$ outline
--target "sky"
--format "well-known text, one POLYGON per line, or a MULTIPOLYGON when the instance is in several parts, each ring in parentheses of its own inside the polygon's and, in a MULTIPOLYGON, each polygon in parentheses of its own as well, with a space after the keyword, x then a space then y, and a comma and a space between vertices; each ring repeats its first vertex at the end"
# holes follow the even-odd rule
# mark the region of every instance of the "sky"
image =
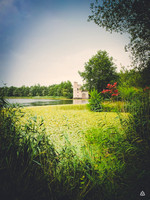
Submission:
POLYGON ((112 56, 117 67, 117 71, 121 70, 121 65, 126 67, 131 64, 130 61, 129 54, 124 49, 125 45, 129 43, 129 39, 128 35, 122 35, 118 33, 113 33, 111 34, 104 29, 99 27, 93 22, 87 22, 88 17, 91 13, 90 8, 90 4, 95 0, 0 0, 0 87, 5 83, 9 86, 15 86, 19 87, 23 85, 28 86, 38 84, 48 86, 48 85, 57 84, 68 80, 72 82, 76 81, 82 84, 82 79, 78 73, 78 71, 84 71, 84 65, 92 56, 96 54, 98 50, 106 50, 111 58, 112 56))

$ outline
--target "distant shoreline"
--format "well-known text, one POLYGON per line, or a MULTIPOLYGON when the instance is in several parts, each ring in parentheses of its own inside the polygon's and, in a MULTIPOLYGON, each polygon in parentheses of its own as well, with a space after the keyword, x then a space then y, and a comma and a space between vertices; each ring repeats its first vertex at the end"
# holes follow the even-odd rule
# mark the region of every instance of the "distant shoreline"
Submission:
POLYGON ((73 99, 69 99, 65 97, 61 97, 57 96, 59 97, 55 96, 57 97, 51 96, 37 96, 23 97, 22 96, 18 97, 10 96, 12 97, 5 97, 5 99, 47 99, 60 100, 71 100, 73 99))
POLYGON ((87 99, 72 99, 74 98, 70 99, 65 97, 61 97, 57 96, 56 97, 54 96, 37 96, 23 97, 16 97, 13 96, 9 97, 3 97, 6 99, 43 99, 58 100, 89 100, 87 99))

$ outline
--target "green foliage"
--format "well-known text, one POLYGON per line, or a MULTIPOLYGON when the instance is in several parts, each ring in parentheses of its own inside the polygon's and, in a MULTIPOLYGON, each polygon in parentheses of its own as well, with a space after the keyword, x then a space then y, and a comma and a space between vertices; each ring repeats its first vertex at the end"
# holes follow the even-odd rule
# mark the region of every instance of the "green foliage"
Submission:
POLYGON ((125 135, 122 135, 120 131, 116 128, 112 126, 107 126, 103 125, 103 128, 99 129, 94 128, 88 131, 86 135, 86 138, 89 144, 93 151, 93 157, 95 154, 95 159, 93 160, 95 168, 102 174, 100 174, 101 178, 100 181, 104 181, 115 178, 115 176, 124 170, 125 164, 124 159, 125 149, 132 145, 128 143, 127 144, 125 135), (119 170, 118 166, 119 167, 121 168, 119 170))
POLYGON ((134 87, 120 86, 118 88, 121 98, 125 101, 132 101, 133 98, 139 94, 140 96, 140 89, 138 89, 134 87))
POLYGON ((127 104, 127 110, 132 114, 134 121, 134 127, 137 134, 138 135, 143 139, 144 139, 146 143, 150 144, 150 107, 149 109, 150 101, 150 94, 149 90, 147 91, 141 91, 132 98, 127 104))
POLYGON ((116 68, 113 62, 113 58, 108 56, 108 53, 105 51, 98 51, 96 55, 91 58, 86 64, 85 62, 85 71, 83 72, 78 71, 80 75, 86 83, 85 82, 84 87, 89 91, 90 91, 94 89, 98 90, 100 93, 107 84, 108 83, 114 82, 117 78, 116 68))
POLYGON ((137 69, 131 69, 129 70, 123 67, 122 68, 118 74, 119 76, 119 81, 118 81, 120 86, 129 87, 143 88, 149 85, 150 85, 150 80, 149 78, 150 70, 149 68, 139 69, 135 68, 137 69))
POLYGON ((141 68, 150 68, 150 23, 149 25, 150 17, 150 2, 147 0, 128 1, 124 0, 120 1, 116 0, 104 1, 106 0, 99 1, 101 0, 95 0, 95 3, 91 4, 91 9, 92 13, 90 17, 89 15, 89 20, 93 20, 97 25, 101 27, 106 28, 106 30, 111 32, 114 31, 122 33, 126 32, 130 34, 130 42, 128 46, 128 48, 131 52, 134 58, 134 61, 138 64, 139 64, 141 68))
MULTIPOLYGON (((141 186, 145 192, 149 191, 150 183, 150 175, 149 171, 150 159, 149 155, 150 151, 150 106, 149 108, 150 102, 150 95, 149 90, 144 90, 146 91, 141 91, 133 97, 128 102, 127 100, 126 111, 131 113, 131 115, 129 115, 129 122, 125 128, 124 129, 126 133, 128 141, 129 141, 133 144, 136 149, 136 156, 133 157, 134 161, 130 160, 129 166, 127 167, 128 173, 129 174, 125 179, 128 185, 130 185, 130 188, 128 188, 128 191, 134 191, 135 194, 138 190, 138 187, 141 186), (134 180, 134 186, 132 186, 133 184, 131 180, 135 179, 134 180)), ((132 199, 135 199, 135 197, 138 197, 137 194, 134 196, 132 196, 132 199)))
POLYGON ((123 66, 119 73, 119 85, 126 87, 140 87, 144 86, 142 82, 144 81, 142 81, 141 72, 139 70, 131 69, 130 70, 126 69, 123 66))
POLYGON ((32 117, 24 126, 20 126, 18 123, 24 114, 19 108, 13 106, 9 107, 8 105, 0 109, 0 167, 0 198, 5 199, 34 199, 45 199, 50 198, 50 194, 48 182, 48 178, 50 178, 52 182, 53 178, 47 175, 47 171, 51 169, 52 172, 56 163, 56 154, 53 146, 48 138, 45 134, 45 130, 42 119, 38 124, 36 117, 32 117))
POLYGON ((98 91, 94 89, 94 91, 93 89, 90 93, 90 97, 88 107, 89 105, 90 110, 97 112, 103 111, 102 110, 102 102, 103 98, 101 96, 99 92, 98 94, 98 91))
POLYGON ((61 82, 61 83, 56 85, 56 84, 49 86, 48 91, 49 91, 48 94, 50 96, 63 96, 68 98, 72 98, 73 96, 73 90, 72 85, 70 81, 65 81, 67 82, 61 82))
POLYGON ((112 102, 108 101, 104 101, 102 104, 102 108, 103 112, 118 112, 116 113, 120 112, 124 112, 125 110, 125 103, 121 101, 116 101, 112 102))
POLYGON ((149 61, 149 65, 145 68, 141 70, 140 69, 141 76, 142 82, 141 80, 141 85, 142 87, 146 87, 146 86, 150 85, 150 76, 149 78, 150 72, 150 63, 149 61))
MULTIPOLYGON (((129 187, 132 187, 132 190, 131 190, 135 197, 136 193, 133 189, 133 182, 135 187, 137 187, 136 183, 136 179, 132 179, 132 180, 128 186, 127 181, 134 177, 132 176, 135 174, 132 169, 136 168, 136 163, 134 163, 133 158, 139 155, 138 154, 137 147, 129 140, 127 135, 123 133, 116 127, 112 126, 114 125, 106 126, 105 124, 103 120, 102 123, 103 127, 98 129, 93 128, 87 132, 86 137, 90 147, 92 150, 94 170, 100 173, 99 174, 100 179, 99 180, 99 187, 103 186, 102 187, 103 199, 111 200, 112 199, 120 199, 124 200, 128 198, 133 199, 131 193, 128 197, 129 187)), ((129 125, 129 120, 122 122, 122 127, 126 127, 127 123, 129 125)), ((140 171, 140 168, 135 172, 140 171)))

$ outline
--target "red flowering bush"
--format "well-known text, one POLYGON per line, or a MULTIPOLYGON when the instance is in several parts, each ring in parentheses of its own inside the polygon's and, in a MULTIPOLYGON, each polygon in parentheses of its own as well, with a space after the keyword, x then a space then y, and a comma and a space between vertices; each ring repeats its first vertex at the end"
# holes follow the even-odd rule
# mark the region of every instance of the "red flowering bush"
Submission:
POLYGON ((107 94, 105 93, 110 94, 111 94, 112 98, 114 96, 118 96, 119 95, 117 87, 117 83, 116 81, 113 85, 111 84, 107 84, 107 87, 105 87, 109 89, 102 89, 104 90, 100 93, 107 94))

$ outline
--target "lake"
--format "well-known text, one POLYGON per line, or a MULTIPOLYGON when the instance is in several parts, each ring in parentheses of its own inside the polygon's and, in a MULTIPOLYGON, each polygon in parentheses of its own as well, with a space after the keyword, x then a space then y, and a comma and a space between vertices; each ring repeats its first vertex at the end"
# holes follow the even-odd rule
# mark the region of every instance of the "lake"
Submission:
POLYGON ((14 103, 21 104, 23 106, 29 107, 32 106, 39 106, 52 105, 56 105, 71 104, 84 104, 88 103, 88 100, 60 100, 44 99, 7 99, 8 102, 12 104, 16 104, 14 103))

